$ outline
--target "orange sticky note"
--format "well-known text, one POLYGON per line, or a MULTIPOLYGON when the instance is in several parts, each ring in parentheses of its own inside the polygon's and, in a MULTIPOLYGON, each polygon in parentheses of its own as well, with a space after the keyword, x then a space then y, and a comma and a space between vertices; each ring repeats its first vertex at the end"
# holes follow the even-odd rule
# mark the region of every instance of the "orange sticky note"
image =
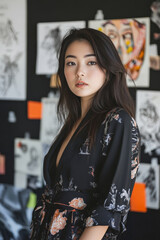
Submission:
POLYGON ((40 102, 32 101, 28 101, 28 118, 31 119, 41 119, 42 115, 42 103, 40 102))
POLYGON ((0 174, 3 175, 5 174, 5 156, 1 154, 0 155, 0 174))
POLYGON ((132 194, 130 202, 130 209, 131 211, 142 212, 147 212, 146 203, 146 187, 144 183, 135 183, 132 194))

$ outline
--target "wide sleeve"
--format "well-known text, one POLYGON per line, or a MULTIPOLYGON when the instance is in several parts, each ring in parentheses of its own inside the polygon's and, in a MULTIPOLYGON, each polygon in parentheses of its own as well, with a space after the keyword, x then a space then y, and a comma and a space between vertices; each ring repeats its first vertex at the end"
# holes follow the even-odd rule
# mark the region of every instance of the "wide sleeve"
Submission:
POLYGON ((108 232, 123 232, 125 229, 126 218, 130 208, 130 199, 134 184, 137 171, 139 164, 140 138, 138 128, 134 119, 130 117, 128 113, 122 110, 117 113, 111 114, 109 118, 105 121, 104 126, 103 136, 101 140, 103 146, 102 149, 102 161, 101 165, 98 170, 97 174, 98 194, 98 199, 86 221, 86 227, 101 225, 105 225, 109 226, 107 233, 108 232))

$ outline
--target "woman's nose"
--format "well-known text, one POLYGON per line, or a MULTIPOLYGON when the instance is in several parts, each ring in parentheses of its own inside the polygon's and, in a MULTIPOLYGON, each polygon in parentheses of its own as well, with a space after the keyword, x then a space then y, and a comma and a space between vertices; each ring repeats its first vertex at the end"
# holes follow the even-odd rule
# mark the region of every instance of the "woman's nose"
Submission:
POLYGON ((75 74, 79 77, 83 77, 85 74, 85 70, 82 66, 78 66, 77 69, 77 73, 75 74))

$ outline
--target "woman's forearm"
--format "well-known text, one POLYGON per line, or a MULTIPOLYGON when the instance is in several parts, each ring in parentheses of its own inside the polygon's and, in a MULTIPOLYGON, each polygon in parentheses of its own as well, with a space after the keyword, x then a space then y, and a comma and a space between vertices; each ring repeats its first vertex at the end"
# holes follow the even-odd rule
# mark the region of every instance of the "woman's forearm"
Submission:
POLYGON ((92 226, 94 227, 89 227, 85 228, 85 229, 79 240, 101 240, 103 237, 108 228, 108 226, 92 226))

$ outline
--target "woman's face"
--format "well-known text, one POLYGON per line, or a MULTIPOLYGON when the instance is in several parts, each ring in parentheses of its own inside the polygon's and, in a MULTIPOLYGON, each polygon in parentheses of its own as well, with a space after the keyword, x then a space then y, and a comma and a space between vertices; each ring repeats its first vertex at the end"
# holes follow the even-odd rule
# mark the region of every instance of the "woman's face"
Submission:
POLYGON ((101 69, 98 63, 94 52, 93 49, 90 44, 87 40, 76 40, 69 45, 66 51, 65 58, 65 63, 64 72, 67 83, 70 89, 75 95, 80 97, 84 99, 91 99, 95 94, 103 85, 105 81, 106 77, 106 71, 101 69))

